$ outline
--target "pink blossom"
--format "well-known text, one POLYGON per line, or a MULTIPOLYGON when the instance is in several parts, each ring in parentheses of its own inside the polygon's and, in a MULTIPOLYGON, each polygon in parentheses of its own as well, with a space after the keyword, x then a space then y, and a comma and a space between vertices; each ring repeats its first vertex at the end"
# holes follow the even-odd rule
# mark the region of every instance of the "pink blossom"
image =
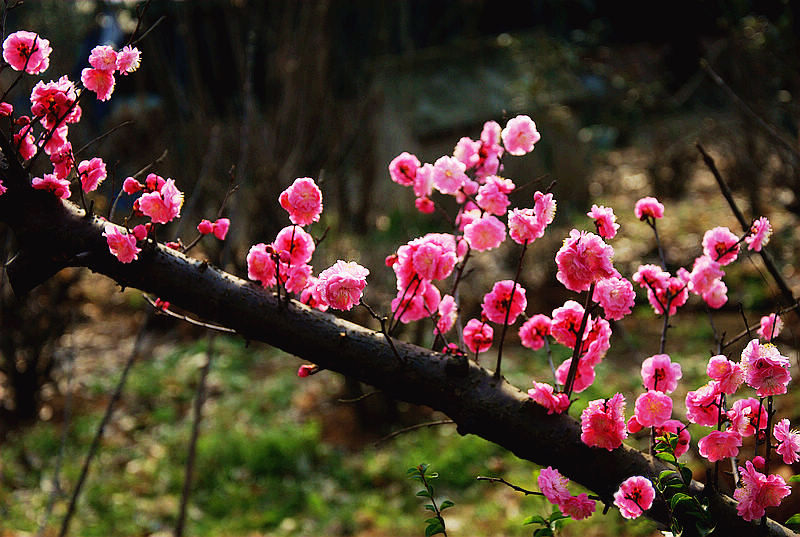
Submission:
POLYGON ((38 36, 35 33, 27 31, 18 31, 9 35, 3 43, 3 59, 15 70, 20 71, 24 70, 27 74, 39 74, 46 70, 49 66, 49 56, 52 51, 49 41, 38 36))
POLYGON ((651 390, 639 396, 636 401, 634 414, 638 422, 645 427, 659 426, 671 418, 672 406, 672 399, 664 393, 658 391, 651 390))
POLYGON ((128 194, 131 195, 140 191, 145 187, 132 177, 127 177, 123 183, 123 191, 128 194))
POLYGON ((139 198, 139 208, 142 213, 151 218, 152 222, 157 223, 167 223, 180 215, 180 211, 184 200, 183 193, 178 190, 175 185, 174 180, 170 178, 166 180, 160 190, 146 193, 139 198))
POLYGON ((754 338, 745 348, 742 353, 741 366, 745 374, 745 381, 748 385, 757 390, 757 395, 761 397, 786 393, 788 382, 792 379, 787 369, 791 364, 788 358, 781 355, 777 348, 770 343, 762 344, 754 338))
POLYGON ((534 209, 538 224, 543 228, 549 225, 553 222, 556 212, 557 204, 552 193, 543 194, 542 192, 538 191, 534 195, 534 209))
POLYGON ((288 266, 281 264, 279 271, 280 277, 287 291, 299 294, 307 287, 312 277, 312 267, 307 264, 295 264, 288 266))
POLYGON ((452 328, 457 318, 458 312, 458 307, 452 295, 446 294, 440 301, 437 309, 438 315, 438 319, 436 323, 436 332, 440 334, 445 334, 452 328))
POLYGON ((59 179, 53 174, 44 174, 43 178, 36 177, 32 179, 32 185, 34 189, 41 190, 50 191, 57 197, 61 199, 65 199, 69 198, 71 194, 70 189, 70 182, 65 179, 59 179))
POLYGON ((304 226, 318 221, 323 208, 322 197, 322 193, 312 178, 305 177, 296 179, 293 184, 283 191, 279 197, 279 203, 289 214, 290 221, 296 225, 304 226))
POLYGON ((156 191, 160 192, 163 187, 167 181, 160 176, 154 173, 149 173, 145 180, 145 187, 149 192, 156 191))
POLYGON ((227 218, 219 218, 213 223, 213 227, 212 231, 215 236, 218 240, 225 240, 230 224, 230 220, 227 218))
POLYGON ((631 313, 635 300, 635 293, 632 285, 626 278, 612 277, 597 281, 592 300, 599 304, 603 308, 606 319, 619 320, 631 313))
POLYGON ((687 410, 687 419, 691 422, 700 425, 709 426, 713 426, 717 425, 719 414, 719 394, 717 382, 712 381, 694 391, 689 391, 686 396, 685 403, 687 410))
POLYGON ((307 377, 311 375, 319 370, 318 366, 310 364, 304 364, 299 367, 297 372, 297 376, 303 378, 307 377))
POLYGON ((670 274, 657 265, 650 264, 640 265, 633 277, 633 279, 641 288, 645 289, 666 287, 670 278, 670 274))
POLYGON ((760 320, 760 327, 757 332, 758 336, 762 339, 768 341, 778 337, 783 327, 783 321, 777 314, 773 313, 766 316, 762 316, 760 320))
POLYGON ((602 399, 591 401, 581 415, 582 442, 591 447, 605 448, 610 451, 619 447, 627 436, 624 414, 625 406, 625 399, 622 394, 617 393, 609 399, 602 399))
POLYGON ((761 217, 753 222, 748 234, 745 238, 749 250, 760 252, 763 246, 767 245, 770 239, 772 232, 772 228, 769 221, 766 217, 761 217))
POLYGON ((534 209, 520 209, 516 208, 508 213, 508 221, 509 235, 513 240, 519 244, 530 243, 544 235, 544 227, 540 226, 537 221, 534 209))
POLYGON ((463 330, 463 335, 464 343, 470 351, 477 353, 486 351, 491 347, 493 339, 493 329, 488 324, 477 319, 470 319, 467 323, 463 330))
POLYGON ((724 355, 717 355, 710 358, 706 371, 708 376, 712 379, 718 382, 717 386, 721 393, 732 394, 736 392, 738 388, 744 380, 744 373, 740 365, 727 359, 724 355))
POLYGON ((678 441, 675 449, 674 456, 679 457, 688 451, 690 444, 691 436, 687 426, 678 420, 670 419, 660 426, 655 428, 656 437, 661 436, 668 432, 678 435, 678 441))
MULTIPOLYGON (((596 374, 594 368, 595 363, 580 356, 573 383, 572 390, 575 394, 582 392, 592 385, 595 379, 596 374)), ((560 366, 556 369, 556 379, 559 384, 566 385, 567 380, 570 367, 572 362, 572 358, 568 358, 562 362, 560 366)))
POLYGON ((135 226, 132 231, 138 242, 139 241, 143 240, 147 237, 149 230, 147 226, 142 224, 138 224, 140 225, 135 226))
POLYGON ((81 161, 78 166, 78 171, 84 192, 90 192, 96 190, 99 184, 103 182, 107 177, 106 164, 101 158, 96 157, 89 160, 81 161))
POLYGON ((553 504, 561 504, 571 497, 567 487, 569 480, 565 477, 561 475, 559 471, 549 466, 541 469, 537 478, 537 483, 540 490, 547 499, 553 504))
POLYGON ((297 265, 307 263, 311 258, 315 249, 315 244, 311 235, 298 226, 287 226, 280 231, 273 243, 273 247, 276 253, 280 256, 282 261, 287 262, 292 265, 297 265), (283 259, 284 253, 288 256, 288 260, 283 259))
POLYGON ((467 170, 471 169, 479 163, 481 158, 479 153, 482 145, 480 141, 474 141, 468 137, 462 137, 456 145, 454 149, 453 156, 465 165, 467 170))
POLYGON ((409 289, 411 292, 407 289, 398 290, 398 295, 391 303, 392 311, 401 322, 406 323, 412 322, 424 318, 429 317, 431 313, 437 310, 441 299, 441 295, 437 287, 426 280, 421 280, 417 279, 415 285, 409 289))
POLYGON ((435 204, 430 198, 426 197, 415 198, 415 206, 420 213, 427 214, 432 214, 435 210, 435 204))
POLYGON ((139 68, 141 61, 141 53, 138 48, 127 45, 123 49, 117 53, 116 66, 117 71, 122 75, 126 75, 135 71, 139 68))
POLYGON ((455 239, 451 234, 430 233, 409 243, 411 259, 414 269, 421 278, 429 280, 438 280, 446 278, 452 273, 457 260, 455 239))
POLYGON ((547 336, 550 334, 551 319, 547 316, 542 314, 536 314, 527 320, 519 329, 519 335, 522 345, 533 350, 537 350, 543 347, 547 336))
POLYGON ((716 261, 723 266, 727 265, 737 258, 739 250, 738 237, 734 234, 726 227, 716 227, 705 232, 702 242, 704 254, 716 261))
POLYGON ((665 354, 656 354, 644 360, 642 364, 641 371, 644 386, 649 390, 654 390, 666 393, 670 393, 676 389, 679 378, 682 378, 682 370, 680 364, 671 362, 669 355, 665 354))
POLYGON ((534 388, 528 390, 528 394, 531 399, 540 405, 548 409, 548 414, 560 414, 566 411, 570 404, 569 399, 565 393, 555 393, 552 385, 533 381, 534 388))
POLYGON ((689 286, 691 291, 697 294, 702 294, 710 291, 713 286, 715 281, 723 277, 725 273, 721 268, 720 264, 707 255, 703 255, 695 259, 692 271, 690 275, 690 282, 689 286))
POLYGON ((12 115, 13 113, 13 107, 14 106, 9 103, 5 102, 0 102, 0 117, 8 117, 12 115))
POLYGON ((32 115, 39 120, 44 128, 50 130, 57 124, 61 126, 67 123, 76 123, 80 118, 82 113, 79 105, 75 105, 77 94, 74 85, 65 74, 55 82, 51 81, 47 83, 40 81, 33 87, 30 98, 32 115))
POLYGON ((739 501, 736 512, 746 521, 756 520, 764 516, 766 507, 778 507, 783 499, 791 493, 791 489, 780 475, 775 474, 767 476, 755 470, 752 463, 747 460, 745 468, 739 467, 742 486, 734 491, 734 498, 739 501))
POLYGON ((92 68, 84 68, 81 73, 81 81, 87 89, 96 93, 98 101, 106 101, 110 98, 115 86, 115 80, 112 73, 98 69, 92 68))
POLYGON ((366 286, 366 278, 370 271, 357 263, 338 260, 334 265, 325 270, 319 275, 317 285, 320 296, 329 306, 341 310, 349 310, 361 300, 362 294, 366 286))
POLYGON ((112 224, 107 223, 104 228, 104 232, 110 252, 122 263, 129 263, 138 258, 138 254, 142 250, 136 246, 136 239, 135 235, 122 233, 118 227, 112 224))
POLYGON ((577 496, 572 496, 559 505, 560 510, 565 514, 569 516, 574 520, 581 520, 590 516, 596 510, 596 504, 595 500, 590 499, 586 493, 582 493, 577 496))
MULTIPOLYGON (((579 329, 584 313, 584 307, 577 302, 572 300, 567 300, 563 306, 553 310, 552 315, 551 334, 557 342, 570 348, 574 348, 576 341, 576 335, 579 329)), ((591 317, 589 317, 584 332, 584 339, 591 328, 591 317)))
POLYGON ((743 436, 750 436, 754 435, 757 429, 761 431, 767 429, 767 412, 765 406, 760 403, 758 399, 750 397, 736 401, 731 409, 727 411, 727 416, 730 422, 730 428, 737 431, 743 436))
POLYGON ((3 184, 1 178, 0 181, 0 195, 4 194, 7 190, 7 189, 3 184))
POLYGON ((317 287, 318 279, 312 276, 308 280, 306 287, 301 291, 300 301, 310 307, 321 311, 325 311, 328 309, 328 305, 323 302, 320 295, 317 287))
POLYGON ((557 279, 569 289, 578 292, 588 290, 591 284, 603 279, 619 275, 612 266, 613 248, 603 242, 601 238, 593 233, 583 232, 573 229, 561 248, 557 253, 555 258, 558 268, 557 279))
POLYGON ((702 294, 702 297, 709 306, 714 309, 720 309, 727 301, 727 286, 720 280, 715 280, 711 288, 706 292, 702 294))
POLYGON ((479 178, 495 174, 500 170, 500 159, 505 151, 500 144, 501 134, 501 126, 494 121, 487 121, 484 125, 480 136, 481 146, 478 153, 479 157, 479 161, 475 166, 475 175, 479 178))
POLYGON ((413 189, 414 193, 417 198, 430 198, 433 192, 433 177, 434 169, 433 165, 426 163, 417 169, 413 184, 413 189))
POLYGON ((610 347, 610 339, 612 334, 609 322, 601 317, 593 320, 590 327, 587 325, 585 332, 585 336, 581 345, 581 360, 592 366, 598 365, 610 347))
POLYGON ((447 156, 441 156, 434 164, 432 176, 433 186, 439 191, 444 194, 457 194, 468 179, 465 173, 466 166, 456 158, 447 156))
POLYGON ((711 462, 716 462, 729 457, 736 457, 742 444, 742 435, 736 431, 714 431, 697 441, 700 455, 706 458, 711 462))
POLYGON ((515 186, 511 180, 492 175, 486 178, 485 183, 480 186, 476 200, 480 208, 491 214, 499 216, 505 214, 509 203, 508 195, 514 190, 515 186))
POLYGON ((19 154, 23 160, 30 160, 36 153, 36 147, 34 139, 31 133, 31 127, 28 125, 21 128, 19 132, 13 135, 13 141, 18 150, 19 154))
POLYGON ((587 214, 591 218, 594 220, 598 235, 604 239, 609 239, 614 238, 620 225, 616 223, 616 217, 613 212, 613 208, 607 208, 603 206, 599 206, 595 204, 587 214))
POLYGON ((514 324, 518 315, 525 310, 527 303, 525 289, 519 284, 514 285, 513 280, 503 280, 495 283, 491 292, 485 295, 482 305, 482 312, 485 317, 492 322, 497 323, 504 323, 507 314, 508 325, 514 324), (514 290, 512 299, 512 289, 514 290))
POLYGON ((533 151, 535 143, 539 141, 541 137, 540 133, 536 130, 536 126, 532 119, 526 115, 519 115, 509 120, 501 135, 505 149, 512 155, 519 156, 533 151))
POLYGON ((54 168, 54 174, 60 179, 66 179, 69 175, 75 163, 73 156, 71 143, 67 142, 60 150, 55 152, 50 155, 50 161, 54 168))
MULTIPOLYGON (((68 131, 68 125, 61 125, 52 131, 52 135, 44 145, 45 154, 52 155, 65 151, 68 147, 71 148, 71 144, 67 141, 68 131)), ((39 144, 41 147, 42 140, 40 140, 39 144)))
POLYGON ((112 47, 105 45, 100 45, 95 47, 91 52, 88 60, 90 65, 95 69, 113 74, 116 70, 117 58, 117 52, 112 47))
POLYGON ((465 226, 464 231, 464 236, 471 248, 480 251, 484 251, 493 249, 499 246, 505 238, 506 234, 505 225, 493 215, 485 215, 465 226))
POLYGON ((783 457, 784 464, 793 464, 800 459, 799 451, 800 453, 800 434, 795 430, 791 430, 789 420, 785 418, 776 423, 773 429, 773 434, 776 439, 780 443, 775 451, 783 457))
POLYGON ((263 243, 259 243, 251 247, 246 259, 248 268, 248 276, 250 280, 260 281, 265 288, 274 286, 277 283, 276 276, 277 267, 273 255, 272 248, 263 243))
POLYGON ((652 506, 655 495, 655 491, 650 481, 646 478, 642 476, 633 476, 622 482, 618 491, 614 493, 614 503, 620 510, 621 515, 625 518, 630 519, 636 519, 652 506))
POLYGON ((634 212, 636 217, 640 220, 644 220, 648 218, 659 219, 663 217, 664 213, 664 207, 655 197, 645 197, 640 199, 636 202, 634 212))
POLYGON ((671 277, 669 273, 654 265, 641 265, 632 278, 642 288, 646 289, 649 302, 656 313, 663 314, 667 306, 670 317, 677 312, 677 308, 685 304, 688 299, 688 284, 685 279, 687 274, 684 270, 678 274, 684 277, 671 277))
POLYGON ((410 186, 414 184, 417 171, 421 164, 416 156, 407 152, 403 152, 392 160, 389 165, 389 171, 391 179, 395 182, 403 186, 410 186))

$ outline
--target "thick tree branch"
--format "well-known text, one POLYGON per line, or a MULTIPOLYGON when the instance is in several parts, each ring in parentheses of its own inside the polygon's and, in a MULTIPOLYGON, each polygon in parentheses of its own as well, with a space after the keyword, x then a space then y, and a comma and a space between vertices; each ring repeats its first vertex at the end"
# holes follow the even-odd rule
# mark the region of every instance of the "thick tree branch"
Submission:
MULTIPOLYGON (((232 328, 245 338, 265 342, 326 368, 365 382, 398 399, 432 407, 452 418, 460 434, 475 434, 506 448, 520 458, 558 468, 563 474, 592 490, 609 504, 619 484, 630 475, 656 476, 665 466, 645 454, 625 446, 612 451, 587 447, 580 439, 580 424, 569 415, 548 415, 524 393, 472 362, 466 362, 396 340, 397 356, 379 332, 309 308, 295 301, 283 303, 272 293, 205 263, 159 245, 144 249, 135 263, 123 264, 110 254, 102 233, 104 223, 98 218, 85 218, 83 212, 47 193, 32 190, 13 161, 0 174, 9 191, 0 197, 0 219, 14 230, 22 253, 6 267, 15 292, 26 291, 58 267, 66 265, 81 266, 111 278, 124 287, 134 287, 160 297, 204 319, 232 328)), ((713 500, 719 535, 792 535, 787 529, 770 520, 767 531, 736 516, 732 500, 717 496, 713 500)), ((666 522, 667 514, 662 502, 646 513, 657 521, 666 522)), ((698 491, 703 487, 698 483, 692 484, 698 491)))

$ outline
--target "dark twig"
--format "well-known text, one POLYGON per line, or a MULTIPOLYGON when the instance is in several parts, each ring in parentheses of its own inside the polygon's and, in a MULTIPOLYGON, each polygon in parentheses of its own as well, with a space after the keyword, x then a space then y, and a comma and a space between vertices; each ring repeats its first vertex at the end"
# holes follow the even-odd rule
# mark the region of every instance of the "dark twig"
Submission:
POLYGON ((510 311, 512 307, 518 281, 520 276, 522 266, 528 243, 526 239, 522 246, 522 250, 518 262, 516 273, 513 282, 508 305, 506 309, 504 322, 498 347, 498 352, 494 376, 495 380, 501 378, 501 363, 504 341, 509 322, 510 311))
POLYGON ((85 144, 74 153, 75 160, 77 160, 77 157, 84 151, 94 144, 100 141, 109 136, 116 131, 126 126, 131 125, 135 122, 131 120, 127 120, 109 129, 105 132, 91 140, 85 144))
MULTIPOLYGON (((161 162, 165 159, 169 151, 165 149, 160 156, 153 161, 142 168, 138 171, 132 177, 135 179, 137 179, 142 175, 151 169, 152 167, 161 162)), ((110 207, 109 213, 108 220, 113 221, 117 205, 124 191, 121 188, 110 207)))
POLYGON ((227 327, 204 322, 189 317, 185 315, 180 314, 169 309, 157 306, 155 301, 146 295, 143 295, 146 301, 152 306, 153 306, 158 313, 162 313, 171 317, 179 319, 194 325, 224 333, 236 333, 236 331, 227 327))
POLYGON ((484 481, 500 483, 504 484, 509 487, 518 492, 522 493, 526 495, 538 495, 545 496, 542 492, 528 490, 513 484, 509 482, 502 478, 494 477, 477 476, 476 479, 480 481, 484 481))
POLYGON ((580 357, 580 353, 583 343, 583 335, 588 321, 592 297, 595 287, 594 281, 588 290, 584 308, 584 312, 578 332, 576 335, 576 342, 573 350, 572 359, 565 383, 564 389, 568 399, 571 395, 575 378, 577 373, 580 357))
POLYGON ((194 402, 192 428, 185 469, 185 473, 178 518, 176 524, 174 533, 175 537, 182 537, 184 530, 187 506, 191 491, 196 453, 196 447, 202 415, 202 408, 206 399, 206 384, 213 357, 213 345, 215 336, 215 332, 209 332, 207 345, 206 360, 202 368, 194 402))
POLYGON ((443 425, 454 424, 455 422, 449 419, 440 420, 416 424, 393 432, 376 441, 373 445, 376 447, 398 436, 418 429, 443 425))
POLYGON ((346 404, 350 404, 357 403, 375 395, 382 393, 382 391, 376 391, 369 392, 358 397, 349 399, 337 399, 338 403, 346 404))

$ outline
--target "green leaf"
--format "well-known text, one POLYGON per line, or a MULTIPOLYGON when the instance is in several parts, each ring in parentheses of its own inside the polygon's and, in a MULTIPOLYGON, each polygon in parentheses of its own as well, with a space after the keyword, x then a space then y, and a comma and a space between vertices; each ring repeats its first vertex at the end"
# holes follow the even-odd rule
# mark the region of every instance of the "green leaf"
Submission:
POLYGON ((660 452, 662 453, 658 453, 654 456, 659 459, 665 462, 675 465, 677 464, 677 460, 673 454, 665 452, 660 452))
POLYGON ((446 509, 454 506, 455 505, 453 501, 448 500, 444 500, 441 505, 440 507, 440 511, 444 511, 446 509))
POLYGON ((550 524, 554 524, 553 523, 563 519, 569 518, 569 516, 568 515, 564 515, 560 510, 557 509, 550 515, 549 520, 550 524))
MULTIPOLYGON (((800 513, 799 513, 792 515, 784 524, 784 525, 789 526, 800 526, 800 513)), ((796 477, 798 476, 794 476, 792 477, 796 477)))
POLYGON ((542 516, 536 515, 532 515, 523 520, 523 525, 535 524, 542 524, 546 525, 549 523, 542 516))
POLYGON ((678 478, 676 472, 672 470, 664 470, 660 472, 658 477, 658 481, 662 482, 668 482, 678 478))
POLYGON ((438 519, 436 519, 436 524, 432 523, 427 526, 425 532, 425 537, 430 537, 440 533, 444 533, 444 527, 438 519))
POLYGON ((690 469, 686 467, 682 467, 681 469, 681 473, 685 482, 687 483, 691 483, 693 477, 692 473, 690 469))
POLYGON ((433 505, 431 504, 427 504, 426 503, 425 508, 430 511, 435 512, 435 509, 433 505))
POLYGON ((536 537, 552 537, 554 534, 552 530, 548 527, 544 527, 538 529, 534 531, 533 536, 536 537))
POLYGON ((692 497, 684 493, 680 492, 673 495, 670 499, 670 505, 673 510, 678 506, 687 502, 693 504, 692 497))
POLYGON ((800 482, 800 475, 792 475, 788 480, 788 482, 800 482))
POLYGON ((434 472, 426 476, 430 479, 435 479, 439 477, 439 476, 438 472, 434 472))
POLYGON ((426 490, 421 490, 416 493, 416 496, 423 497, 431 497, 431 493, 426 490))
POLYGON ((432 517, 425 520, 426 524, 430 525, 435 524, 439 524, 441 523, 438 517, 432 517))
POLYGON ((421 474, 425 474, 425 473, 429 467, 429 465, 425 463, 422 463, 417 467, 421 474))

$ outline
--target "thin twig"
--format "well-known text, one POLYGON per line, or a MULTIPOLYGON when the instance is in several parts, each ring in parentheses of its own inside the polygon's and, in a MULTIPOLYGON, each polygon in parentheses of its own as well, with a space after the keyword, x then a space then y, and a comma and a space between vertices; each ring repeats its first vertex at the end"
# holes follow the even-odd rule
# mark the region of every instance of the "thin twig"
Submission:
POLYGON ((576 335, 576 342, 573 351, 572 357, 565 384, 565 392, 569 398, 572 392, 575 378, 577 373, 581 348, 583 344, 583 335, 588 322, 591 301, 595 286, 594 281, 589 287, 584 307, 584 312, 578 332, 576 335))
POLYGON ((202 368, 196 392, 193 410, 192 430, 185 469, 185 474, 178 517, 174 532, 175 537, 182 537, 184 531, 187 507, 192 485, 197 442, 199 435, 199 429, 202 416, 202 410, 206 397, 206 384, 213 357, 213 345, 215 336, 215 332, 209 332, 207 345, 206 360, 202 368))
MULTIPOLYGON (((160 156, 153 161, 142 168, 130 177, 137 179, 142 175, 151 169, 152 167, 161 162, 165 159, 168 153, 168 149, 165 149, 160 156)), ((120 189, 111 206, 109 213, 108 220, 113 221, 117 205, 124 191, 123 189, 120 189)))
POLYGON ((135 122, 131 120, 126 120, 91 140, 85 144, 74 153, 75 160, 77 160, 77 156, 81 154, 85 150, 95 143, 109 136, 116 131, 126 126, 131 125, 135 122))
POLYGON ((337 399, 337 403, 348 404, 357 403, 375 395, 379 394, 384 392, 376 390, 362 395, 358 397, 350 399, 337 399))
POLYGON ((542 492, 528 490, 513 484, 509 482, 502 478, 494 477, 477 476, 475 480, 484 481, 502 483, 516 491, 522 493, 526 495, 538 495, 545 496, 542 492))
POLYGON ((376 447, 398 436, 418 429, 442 425, 454 424, 455 422, 450 419, 445 419, 434 421, 416 424, 393 432, 376 441, 373 445, 376 447))
POLYGON ((132 46, 137 44, 141 41, 151 32, 162 22, 167 18, 163 15, 158 19, 138 38, 130 43, 132 46))
POLYGON ((236 330, 230 329, 230 328, 201 321, 191 318, 185 315, 180 314, 173 311, 168 308, 158 307, 153 299, 148 296, 143 294, 143 296, 148 303, 155 308, 157 312, 165 314, 171 317, 179 319, 194 325, 224 333, 236 333, 236 330))
POLYGON ((80 475, 73 492, 59 532, 59 537, 65 537, 68 532, 71 519, 74 514, 83 485, 88 475, 90 465, 99 447, 104 431, 112 416, 114 407, 120 398, 130 370, 140 352, 150 315, 149 314, 138 333, 132 350, 126 362, 122 373, 106 409, 105 413, 97 429, 83 464, 80 475))
POLYGON ((516 273, 513 282, 508 305, 505 314, 504 322, 498 347, 498 353, 496 362, 496 366, 494 374, 495 379, 501 379, 501 363, 504 341, 509 323, 510 311, 513 305, 513 301, 520 275, 524 258, 529 240, 525 240, 522 246, 522 250, 518 262, 516 273))

